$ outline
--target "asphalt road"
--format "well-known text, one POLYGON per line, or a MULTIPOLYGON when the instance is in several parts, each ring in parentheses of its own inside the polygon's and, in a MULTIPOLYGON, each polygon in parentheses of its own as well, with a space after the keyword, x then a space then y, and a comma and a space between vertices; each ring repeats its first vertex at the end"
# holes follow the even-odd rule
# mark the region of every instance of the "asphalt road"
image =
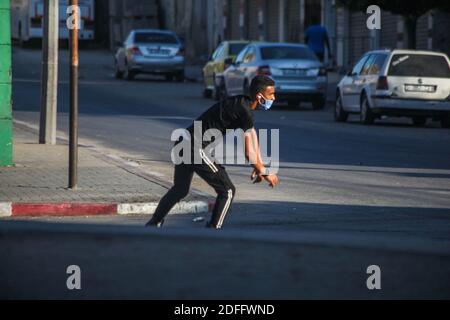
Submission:
MULTIPOLYGON (((450 130, 439 128, 438 123, 429 122, 423 129, 411 125, 409 119, 384 119, 371 126, 360 125, 357 117, 351 117, 347 124, 333 122, 331 105, 322 111, 313 111, 306 103, 299 110, 280 105, 268 112, 255 112, 256 129, 280 129, 280 186, 273 190, 264 185, 250 185, 250 168, 245 166, 229 166, 228 170, 237 188, 237 196, 231 212, 224 225, 224 232, 264 232, 265 240, 284 234, 307 234, 332 243, 334 235, 349 245, 359 244, 384 247, 387 242, 408 253, 418 243, 422 244, 421 251, 432 254, 437 246, 447 258, 450 253, 450 130)), ((214 102, 201 97, 202 85, 197 83, 169 83, 155 77, 138 77, 136 81, 130 82, 113 79, 112 56, 103 51, 81 52, 80 107, 80 136, 82 140, 108 152, 139 163, 149 171, 171 180, 170 135, 173 129, 185 127, 214 102)), ((15 120, 38 124, 40 101, 40 51, 15 48, 13 54, 13 110, 15 120)), ((61 64, 58 103, 58 128, 67 133, 69 99, 67 52, 63 51, 60 57, 61 64)), ((147 217, 106 218, 32 219, 35 222, 140 226, 147 217)), ((168 218, 167 229, 200 228, 200 224, 192 222, 192 215, 168 218)), ((212 190, 197 178, 194 182, 195 187, 212 195, 212 190)), ((438 275, 445 264, 430 263, 429 267, 438 275)), ((450 296, 449 281, 446 277, 443 290, 450 296)), ((344 263, 329 255, 328 263, 344 263)), ((423 262, 419 256, 408 261, 423 262)))

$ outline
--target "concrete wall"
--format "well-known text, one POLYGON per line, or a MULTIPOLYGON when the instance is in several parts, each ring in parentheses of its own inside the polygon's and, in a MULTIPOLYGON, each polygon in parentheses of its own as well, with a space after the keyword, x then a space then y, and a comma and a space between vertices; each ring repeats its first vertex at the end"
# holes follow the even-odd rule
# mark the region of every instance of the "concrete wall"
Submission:
POLYGON ((159 19, 158 12, 159 14, 158 1, 156 0, 131 0, 127 1, 119 0, 110 0, 108 9, 109 11, 110 44, 111 48, 115 47, 116 42, 123 42, 131 30, 137 28, 159 28, 159 19))
MULTIPOLYGON (((402 17, 388 12, 382 11, 381 18, 381 23, 382 29, 376 33, 367 29, 365 25, 366 17, 365 12, 348 12, 348 10, 340 8, 341 13, 338 18, 337 25, 337 29, 341 31, 337 35, 337 42, 342 42, 341 47, 345 48, 337 52, 338 65, 347 70, 351 65, 355 63, 359 56, 365 51, 380 48, 399 49, 408 47, 406 31, 402 17), (348 29, 344 24, 349 23, 348 29)), ((450 55, 450 34, 446 31, 450 29, 450 14, 442 12, 437 9, 420 17, 417 24, 416 40, 417 49, 443 51, 450 55)))
POLYGON ((450 56, 450 13, 437 11, 434 12, 433 25, 433 32, 432 36, 433 48, 439 51, 446 52, 450 56))
POLYGON ((200 63, 206 60, 209 54, 213 52, 219 40, 223 39, 223 35, 222 0, 161 0, 160 3, 162 14, 164 21, 162 28, 174 31, 185 39, 186 49, 186 56, 188 63, 200 63))

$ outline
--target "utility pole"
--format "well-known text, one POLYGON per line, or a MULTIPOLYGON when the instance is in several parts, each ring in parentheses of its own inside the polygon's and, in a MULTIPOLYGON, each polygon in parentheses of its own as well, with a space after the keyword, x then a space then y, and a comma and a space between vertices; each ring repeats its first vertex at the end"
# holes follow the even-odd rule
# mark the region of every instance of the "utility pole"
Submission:
POLYGON ((58 50, 59 28, 59 0, 44 0, 44 17, 43 40, 42 44, 43 48, 42 65, 41 100, 40 126, 39 129, 39 143, 56 145, 57 105, 58 68, 58 50))
POLYGON ((69 28, 70 50, 70 59, 71 63, 70 68, 70 121, 69 144, 69 188, 73 190, 77 190, 78 152, 78 63, 79 65, 78 56, 78 30, 80 27, 80 11, 78 5, 78 0, 70 0, 70 6, 67 11, 67 12, 72 14, 67 23, 69 28))
POLYGON ((9 166, 13 164, 13 146, 12 139, 13 129, 12 120, 11 87, 11 43, 10 20, 10 1, 0 1, 0 166, 9 166))

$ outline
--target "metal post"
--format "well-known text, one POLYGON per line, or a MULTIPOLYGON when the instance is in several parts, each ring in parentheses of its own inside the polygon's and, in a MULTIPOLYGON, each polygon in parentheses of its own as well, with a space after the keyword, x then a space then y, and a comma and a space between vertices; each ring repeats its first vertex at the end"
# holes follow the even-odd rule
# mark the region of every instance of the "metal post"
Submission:
POLYGON ((42 70, 41 105, 40 123, 39 132, 39 143, 56 145, 57 107, 58 64, 59 14, 59 0, 44 0, 44 17, 43 40, 42 45, 43 49, 42 70))
POLYGON ((280 42, 284 42, 285 40, 285 25, 286 21, 285 20, 286 12, 285 7, 286 5, 285 0, 279 0, 279 21, 278 32, 279 30, 278 38, 280 42))
POLYGON ((69 144, 69 188, 75 190, 77 186, 78 149, 78 39, 79 19, 79 15, 78 0, 70 0, 70 5, 72 9, 72 17, 76 27, 71 27, 69 31, 70 33, 70 59, 71 63, 70 70, 70 121, 69 144))

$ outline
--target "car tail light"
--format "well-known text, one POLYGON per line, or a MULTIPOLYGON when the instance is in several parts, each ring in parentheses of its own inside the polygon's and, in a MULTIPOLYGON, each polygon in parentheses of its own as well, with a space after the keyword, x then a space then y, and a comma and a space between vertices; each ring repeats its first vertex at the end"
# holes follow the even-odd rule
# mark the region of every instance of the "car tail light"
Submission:
POLYGON ((132 53, 130 54, 137 55, 142 55, 142 54, 140 50, 137 46, 132 46, 134 47, 130 47, 129 50, 132 53))
POLYGON ((260 66, 258 69, 257 74, 260 75, 265 75, 269 76, 271 75, 270 66, 260 66))
POLYGON ((386 76, 380 76, 378 79, 377 86, 377 90, 388 90, 389 88, 388 81, 386 76))
POLYGON ((37 27, 41 26, 42 20, 42 18, 38 16, 38 17, 31 18, 30 21, 32 27, 37 27))
POLYGON ((325 68, 320 68, 319 71, 318 76, 327 76, 327 69, 325 68))

